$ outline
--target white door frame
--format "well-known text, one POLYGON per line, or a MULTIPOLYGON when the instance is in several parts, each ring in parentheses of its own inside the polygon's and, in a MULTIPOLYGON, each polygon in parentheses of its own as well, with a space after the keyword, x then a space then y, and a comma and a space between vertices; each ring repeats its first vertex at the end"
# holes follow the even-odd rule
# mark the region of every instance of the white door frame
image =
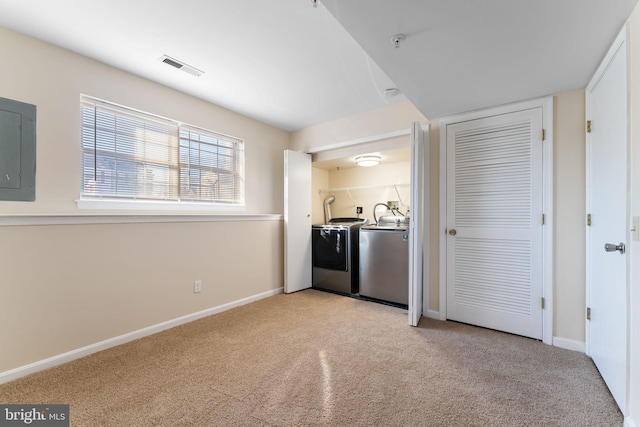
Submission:
POLYGON ((448 117, 440 119, 440 168, 439 172, 440 188, 439 202, 440 206, 439 237, 440 267, 439 288, 439 314, 441 320, 447 320, 447 268, 446 264, 447 242, 445 233, 447 216, 446 203, 447 190, 446 186, 447 166, 446 152, 447 126, 451 124, 529 109, 542 108, 543 112, 543 127, 545 131, 545 138, 543 144, 543 211, 545 215, 545 225, 543 229, 543 282, 542 293, 545 300, 545 306, 543 312, 543 337, 542 341, 546 344, 552 344, 553 338, 553 97, 547 97, 448 117))

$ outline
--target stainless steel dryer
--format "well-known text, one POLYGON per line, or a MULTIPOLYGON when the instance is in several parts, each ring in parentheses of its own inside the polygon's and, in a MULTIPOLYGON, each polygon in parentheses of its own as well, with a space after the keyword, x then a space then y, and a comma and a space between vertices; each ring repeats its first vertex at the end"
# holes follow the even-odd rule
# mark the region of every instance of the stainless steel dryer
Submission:
POLYGON ((333 218, 326 224, 312 225, 312 255, 313 261, 312 278, 312 287, 345 294, 354 294, 359 292, 359 229, 368 221, 363 218, 333 218))

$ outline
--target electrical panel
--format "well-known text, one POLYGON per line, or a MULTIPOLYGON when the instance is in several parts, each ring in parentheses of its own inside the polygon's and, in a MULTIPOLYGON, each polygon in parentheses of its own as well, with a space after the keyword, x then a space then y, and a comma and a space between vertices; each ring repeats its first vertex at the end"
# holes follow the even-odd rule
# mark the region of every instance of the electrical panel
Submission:
POLYGON ((9 99, 0 98, 0 201, 35 201, 36 148, 36 106, 9 99))

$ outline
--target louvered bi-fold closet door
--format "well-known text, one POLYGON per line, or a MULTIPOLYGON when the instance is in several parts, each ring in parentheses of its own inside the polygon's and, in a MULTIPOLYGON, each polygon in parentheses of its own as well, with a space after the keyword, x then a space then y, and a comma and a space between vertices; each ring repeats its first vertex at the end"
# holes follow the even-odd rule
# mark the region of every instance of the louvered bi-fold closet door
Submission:
POLYGON ((542 108, 516 112, 448 125, 446 130, 447 146, 447 318, 454 320, 538 339, 542 339, 542 188, 542 108))

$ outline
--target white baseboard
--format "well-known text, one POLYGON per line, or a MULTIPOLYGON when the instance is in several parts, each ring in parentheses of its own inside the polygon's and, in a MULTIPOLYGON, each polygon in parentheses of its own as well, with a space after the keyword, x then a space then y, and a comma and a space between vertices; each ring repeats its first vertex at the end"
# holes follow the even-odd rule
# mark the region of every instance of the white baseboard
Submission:
POLYGON ((626 416, 624 422, 624 427, 636 427, 636 425, 632 419, 628 416, 626 416))
POLYGON ((443 320, 441 319, 440 318, 440 312, 435 310, 427 310, 427 311, 424 315, 424 316, 429 318, 430 319, 443 320))
POLYGON ((427 318, 431 318, 439 320, 441 320, 439 311, 433 310, 428 309, 426 312, 426 316, 427 318))
POLYGON ((444 318, 443 318, 439 311, 435 310, 427 310, 427 314, 424 315, 430 319, 443 320, 448 320, 444 318))
POLYGON ((585 342, 559 337, 553 337, 552 345, 561 348, 578 352, 585 353, 586 349, 585 342))
POLYGON ((107 349, 187 323, 268 297, 284 292, 282 287, 265 292, 184 316, 154 325, 112 338, 39 361, 4 372, 0 372, 0 384, 6 383, 33 373, 40 371, 78 359, 99 351, 107 349))

